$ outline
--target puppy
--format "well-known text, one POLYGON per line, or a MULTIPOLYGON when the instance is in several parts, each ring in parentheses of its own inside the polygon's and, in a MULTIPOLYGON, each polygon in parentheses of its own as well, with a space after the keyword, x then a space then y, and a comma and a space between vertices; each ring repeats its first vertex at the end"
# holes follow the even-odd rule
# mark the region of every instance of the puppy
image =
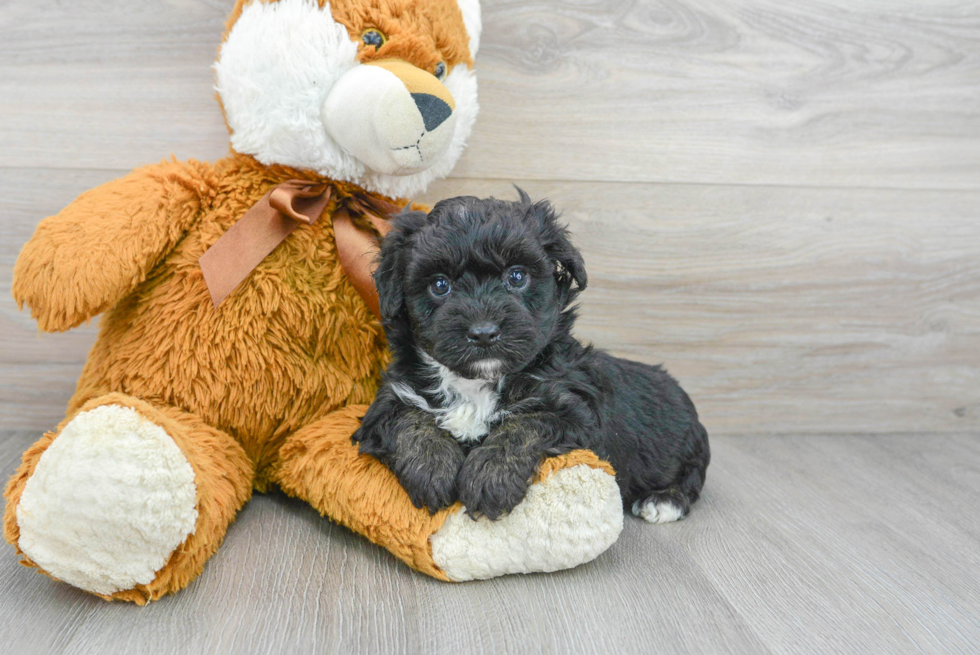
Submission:
POLYGON ((385 329, 393 357, 380 389, 353 440, 392 469, 414 504, 434 512, 461 500, 470 516, 500 517, 520 503, 542 458, 586 447, 613 465, 625 506, 649 522, 668 522, 684 517, 701 492, 710 456, 707 435, 687 394, 662 368, 617 358, 580 343, 570 335, 576 314, 571 305, 587 281, 583 260, 548 201, 535 203, 521 190, 519 203, 463 196, 440 202, 429 212, 402 212, 383 242, 375 277, 385 329))

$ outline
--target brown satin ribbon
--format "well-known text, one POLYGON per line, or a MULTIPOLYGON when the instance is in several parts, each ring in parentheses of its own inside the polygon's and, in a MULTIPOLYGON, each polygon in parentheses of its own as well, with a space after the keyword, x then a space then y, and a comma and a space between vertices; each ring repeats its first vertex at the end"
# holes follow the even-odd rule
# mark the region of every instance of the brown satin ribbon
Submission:
MULTIPOLYGON (((275 187, 262 198, 204 253, 199 262, 215 308, 301 223, 314 224, 331 200, 332 189, 329 185, 291 179, 275 187)), ((334 212, 334 227, 338 257, 345 273, 372 312, 380 316, 379 303, 372 276, 379 245, 377 238, 354 225, 351 214, 366 217, 382 236, 390 230, 389 223, 381 218, 399 211, 400 207, 377 197, 366 195, 344 198, 334 212)))
MULTIPOLYGON (((372 275, 376 266, 375 256, 379 250, 378 239, 371 234, 356 228, 346 207, 340 207, 334 214, 333 222, 338 255, 342 267, 349 280, 375 316, 381 317, 379 299, 372 275)), ((363 213, 382 237, 391 229, 391 224, 372 213, 363 213)))

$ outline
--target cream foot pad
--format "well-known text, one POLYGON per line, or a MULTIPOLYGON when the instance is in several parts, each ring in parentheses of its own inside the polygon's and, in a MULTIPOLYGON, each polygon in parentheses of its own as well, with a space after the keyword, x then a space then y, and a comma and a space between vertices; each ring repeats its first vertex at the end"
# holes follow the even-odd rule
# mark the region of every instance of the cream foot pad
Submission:
POLYGON ((623 527, 623 510, 620 492, 614 476, 602 469, 583 464, 579 464, 555 472, 542 481, 531 486, 526 497, 511 513, 495 522, 483 517, 475 521, 460 511, 448 517, 443 525, 430 539, 434 562, 454 581, 481 579, 515 573, 549 572, 573 567, 594 559, 616 541, 623 527))
POLYGON ((193 532, 197 518, 194 471, 172 438, 161 428, 126 406, 107 405, 81 413, 68 423, 40 459, 35 471, 27 482, 16 511, 20 535, 18 546, 29 558, 51 576, 90 592, 107 595, 151 582, 173 552, 193 532))

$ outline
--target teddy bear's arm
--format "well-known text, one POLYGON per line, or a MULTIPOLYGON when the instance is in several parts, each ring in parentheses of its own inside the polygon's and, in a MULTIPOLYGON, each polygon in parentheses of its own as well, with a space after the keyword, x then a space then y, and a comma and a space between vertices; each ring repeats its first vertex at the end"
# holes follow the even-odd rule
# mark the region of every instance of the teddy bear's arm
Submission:
POLYGON ((19 308, 28 305, 41 330, 54 332, 67 330, 110 308, 144 280, 157 263, 173 248, 198 217, 201 209, 214 196, 214 176, 210 165, 197 162, 166 161, 135 170, 127 175, 84 193, 58 214, 41 221, 31 239, 23 248, 14 267, 12 291, 19 308))

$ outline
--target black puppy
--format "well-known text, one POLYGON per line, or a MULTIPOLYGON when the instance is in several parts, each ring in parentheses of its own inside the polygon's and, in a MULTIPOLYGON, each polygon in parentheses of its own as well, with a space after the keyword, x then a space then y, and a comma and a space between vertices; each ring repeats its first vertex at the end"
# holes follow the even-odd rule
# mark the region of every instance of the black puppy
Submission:
POLYGON ((614 466, 625 506, 651 523, 682 519, 699 496, 710 457, 707 435, 687 394, 662 368, 620 359, 582 345, 570 335, 576 312, 570 305, 587 283, 583 261, 548 201, 533 203, 522 190, 520 203, 463 196, 439 202, 428 215, 422 212, 402 212, 383 242, 376 277, 384 325, 393 357, 378 394, 354 437, 362 453, 370 453, 391 468, 415 504, 434 512, 460 499, 469 513, 496 519, 520 503, 542 458, 581 448, 589 448, 614 466))

